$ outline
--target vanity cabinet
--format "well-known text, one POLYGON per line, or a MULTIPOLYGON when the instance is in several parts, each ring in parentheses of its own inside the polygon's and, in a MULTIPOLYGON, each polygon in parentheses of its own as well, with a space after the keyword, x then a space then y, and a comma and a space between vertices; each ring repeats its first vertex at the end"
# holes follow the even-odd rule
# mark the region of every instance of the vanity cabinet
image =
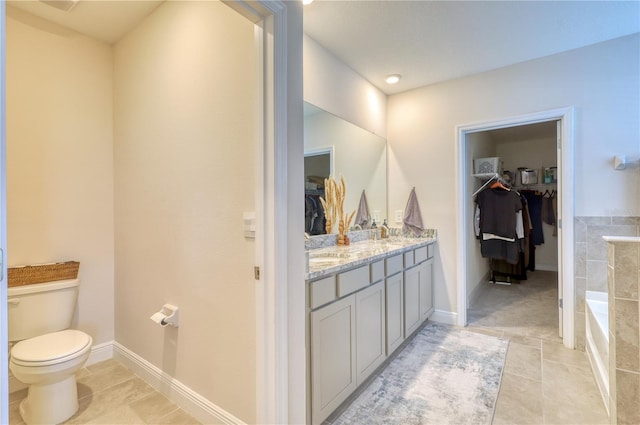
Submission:
POLYGON ((399 272, 392 276, 386 278, 385 284, 386 298, 386 348, 387 356, 394 352, 400 346, 404 340, 403 317, 404 307, 403 309, 404 301, 403 297, 404 291, 404 282, 403 273, 399 272))
POLYGON ((356 377, 357 385, 359 385, 383 362, 386 357, 385 318, 385 286, 383 281, 381 281, 356 294, 356 377))
POLYGON ((311 361, 312 383, 312 420, 313 424, 319 424, 345 400, 357 388, 356 371, 356 295, 354 294, 311 312, 311 361))
POLYGON ((320 423, 346 399, 386 358, 385 289, 381 264, 374 263, 337 274, 335 280, 331 277, 310 283, 310 304, 313 308, 317 299, 328 300, 333 292, 326 286, 334 284, 336 297, 344 297, 311 312, 312 423, 320 423), (371 284, 374 279, 380 280, 371 284))
POLYGON ((417 329, 420 324, 421 315, 420 314, 420 277, 418 268, 414 267, 405 271, 404 276, 404 332, 406 336, 410 335, 417 329))
POLYGON ((425 246, 409 252, 405 253, 405 266, 410 267, 405 270, 404 277, 404 327, 405 337, 411 335, 433 312, 433 251, 428 249, 431 246, 425 246))
POLYGON ((424 322, 433 311, 432 282, 432 251, 426 246, 409 250, 332 274, 323 275, 308 283, 308 298, 310 337, 309 341, 311 422, 319 425, 337 408, 424 322))
POLYGON ((417 267, 419 275, 420 295, 419 293, 420 305, 420 319, 422 323, 434 312, 433 301, 433 260, 431 259, 425 261, 418 266, 417 267))

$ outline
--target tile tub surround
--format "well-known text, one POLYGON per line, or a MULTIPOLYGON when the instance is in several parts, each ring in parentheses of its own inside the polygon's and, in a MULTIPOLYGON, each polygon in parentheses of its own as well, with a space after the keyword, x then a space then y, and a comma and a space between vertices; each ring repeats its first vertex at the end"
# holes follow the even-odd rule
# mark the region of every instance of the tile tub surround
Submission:
POLYGON ((609 407, 611 424, 640 424, 640 237, 603 236, 607 244, 607 260, 609 316, 609 407))
POLYGON ((574 301, 575 345, 577 349, 585 350, 585 294, 587 290, 594 291, 607 292, 607 244, 601 237, 606 236, 640 236, 640 217, 602 216, 583 216, 574 218, 574 277, 575 297, 574 301))
POLYGON ((433 237, 409 238, 396 236, 379 240, 366 240, 343 246, 334 245, 322 248, 309 250, 309 265, 306 280, 316 279, 325 275, 335 273, 374 261, 392 255, 399 254, 406 251, 435 243, 437 239, 433 237))

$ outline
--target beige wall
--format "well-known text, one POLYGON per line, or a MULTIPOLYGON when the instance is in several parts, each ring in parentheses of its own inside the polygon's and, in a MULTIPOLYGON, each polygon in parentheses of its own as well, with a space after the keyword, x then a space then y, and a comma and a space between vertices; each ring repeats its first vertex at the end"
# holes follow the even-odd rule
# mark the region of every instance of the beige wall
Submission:
POLYGON ((456 126, 494 120, 569 106, 575 106, 575 215, 637 215, 640 211, 640 173, 614 171, 612 157, 621 151, 630 157, 639 156, 640 84, 640 35, 636 34, 604 43, 456 80, 421 88, 389 97, 387 105, 388 113, 387 132, 389 144, 389 211, 404 208, 409 190, 415 185, 425 225, 438 229, 439 258, 435 267, 435 309, 456 312, 457 259, 456 254, 456 210, 463 207, 456 204, 456 126))
POLYGON ((111 341, 113 337, 113 286, 114 260, 112 114, 112 52, 109 46, 8 7, 6 41, 7 99, 7 190, 8 264, 16 265, 72 260, 81 262, 79 275, 81 284, 76 321, 76 326, 92 335, 95 344, 111 341))
POLYGON ((166 2, 115 46, 115 193, 116 305, 115 324, 117 341, 222 408, 250 424, 255 421, 256 368, 255 353, 255 284, 253 278, 254 243, 243 237, 242 212, 254 210, 254 145, 257 132, 255 125, 257 106, 253 24, 219 2, 166 2), (148 318, 165 303, 176 304, 180 309, 180 328, 160 328, 148 318))

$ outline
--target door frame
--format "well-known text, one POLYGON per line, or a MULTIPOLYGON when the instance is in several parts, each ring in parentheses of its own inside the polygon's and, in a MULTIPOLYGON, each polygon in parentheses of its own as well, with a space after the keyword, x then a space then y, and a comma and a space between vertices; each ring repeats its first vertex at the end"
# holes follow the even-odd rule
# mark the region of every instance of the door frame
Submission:
POLYGON ((573 349, 575 344, 574 299, 574 248, 573 244, 574 238, 574 122, 574 107, 566 107, 471 124, 456 126, 456 169, 457 209, 456 213, 457 231, 457 326, 467 326, 467 243, 468 227, 472 223, 467 223, 471 206, 471 196, 473 188, 467 187, 466 181, 472 165, 466 157, 467 134, 483 131, 551 121, 560 121, 562 130, 558 136, 558 188, 561 193, 558 206, 559 211, 558 258, 559 265, 558 282, 564 299, 562 313, 562 324, 563 346, 573 349))
MULTIPOLYGON (((304 217, 302 201, 295 209, 288 179, 294 179, 297 171, 300 175, 298 180, 302 182, 302 172, 294 167, 295 161, 302 162, 302 153, 299 159, 291 155, 291 147, 295 140, 302 140, 302 19, 301 4, 279 0, 222 0, 228 5, 256 24, 256 50, 262 73, 260 84, 263 105, 258 117, 262 125, 261 133, 257 138, 256 167, 256 265, 260 271, 256 284, 256 423, 277 423, 304 422, 306 414, 306 397, 298 397, 306 388, 306 374, 297 370, 305 361, 304 352, 290 348, 299 346, 299 330, 294 324, 299 322, 304 310, 304 296, 292 291, 304 278, 303 266, 292 269, 291 264, 302 264, 303 255, 301 231, 304 217), (299 30, 300 53, 292 49, 292 38, 299 30), (292 234, 299 237, 301 247, 291 244, 292 234), (290 305, 299 298, 302 314, 290 305), (300 23, 294 21, 299 11, 300 23)), ((297 199, 302 199, 302 184, 300 184, 300 195, 297 199)))

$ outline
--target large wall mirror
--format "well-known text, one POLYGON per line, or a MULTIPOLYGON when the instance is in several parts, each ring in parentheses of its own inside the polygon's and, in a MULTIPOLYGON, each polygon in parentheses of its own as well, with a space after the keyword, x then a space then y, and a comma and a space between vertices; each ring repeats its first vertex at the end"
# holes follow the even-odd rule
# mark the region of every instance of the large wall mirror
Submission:
POLYGON ((346 213, 358 208, 361 195, 364 189, 367 199, 370 213, 377 223, 381 223, 386 218, 387 204, 387 151, 385 139, 305 102, 304 133, 305 168, 305 231, 310 234, 324 234, 321 212, 314 220, 312 209, 321 207, 317 197, 324 196, 323 181, 328 175, 332 175, 338 180, 341 175, 346 179, 347 191, 344 207, 346 213))

